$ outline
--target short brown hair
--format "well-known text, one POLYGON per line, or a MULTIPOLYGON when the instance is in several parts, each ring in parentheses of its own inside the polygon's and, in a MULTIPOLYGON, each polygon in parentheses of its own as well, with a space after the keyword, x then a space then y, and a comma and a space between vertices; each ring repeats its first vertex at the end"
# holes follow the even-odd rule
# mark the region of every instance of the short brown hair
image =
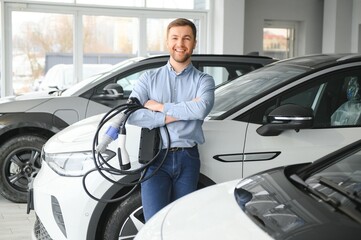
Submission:
POLYGON ((183 18, 178 18, 169 23, 168 27, 167 28, 167 37, 169 33, 169 31, 172 27, 179 26, 187 26, 191 27, 194 37, 194 39, 196 39, 196 35, 197 31, 195 26, 193 22, 187 19, 183 18))

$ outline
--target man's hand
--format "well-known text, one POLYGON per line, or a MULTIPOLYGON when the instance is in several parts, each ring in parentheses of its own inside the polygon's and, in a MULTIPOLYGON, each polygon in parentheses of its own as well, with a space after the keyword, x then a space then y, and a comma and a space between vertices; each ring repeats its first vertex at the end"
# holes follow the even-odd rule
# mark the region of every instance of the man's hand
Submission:
POLYGON ((158 102, 154 100, 149 100, 145 103, 144 107, 145 107, 150 110, 155 111, 162 112, 164 107, 163 104, 158 102))
MULTIPOLYGON (((149 100, 145 103, 144 107, 145 107, 150 110, 155 111, 162 112, 164 108, 164 106, 163 104, 158 102, 154 100, 149 100)), ((167 115, 165 118, 165 124, 171 123, 177 121, 177 119, 173 117, 167 115)))

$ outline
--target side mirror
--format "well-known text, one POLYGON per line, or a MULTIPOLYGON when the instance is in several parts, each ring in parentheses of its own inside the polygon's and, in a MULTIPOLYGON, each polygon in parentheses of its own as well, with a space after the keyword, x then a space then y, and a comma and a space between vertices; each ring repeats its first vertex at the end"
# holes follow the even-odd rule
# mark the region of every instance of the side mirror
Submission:
POLYGON ((103 88, 104 92, 104 95, 102 95, 102 98, 113 99, 122 99, 124 95, 124 92, 123 87, 116 83, 112 83, 107 85, 103 88))
POLYGON ((293 129, 297 131, 297 132, 301 129, 307 129, 312 127, 314 118, 312 109, 297 105, 293 104, 287 104, 280 106, 273 110, 267 117, 267 123, 256 130, 259 135, 266 136, 276 136, 285 130, 293 129))

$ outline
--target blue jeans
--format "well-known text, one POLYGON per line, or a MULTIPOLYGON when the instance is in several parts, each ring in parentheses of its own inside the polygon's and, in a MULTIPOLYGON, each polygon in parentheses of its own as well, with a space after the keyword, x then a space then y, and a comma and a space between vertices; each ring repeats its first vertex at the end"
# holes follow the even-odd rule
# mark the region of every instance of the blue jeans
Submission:
MULTIPOLYGON (((198 148, 194 147, 192 148, 179 150, 174 152, 169 152, 167 157, 163 165, 155 175, 141 184, 141 190, 143 209, 145 220, 147 221, 156 213, 171 202, 183 196, 196 190, 197 187, 200 169, 200 162, 198 148)), ((146 177, 153 173, 154 171, 159 165, 165 154, 165 150, 162 150, 156 161, 148 169, 144 177, 146 177)))

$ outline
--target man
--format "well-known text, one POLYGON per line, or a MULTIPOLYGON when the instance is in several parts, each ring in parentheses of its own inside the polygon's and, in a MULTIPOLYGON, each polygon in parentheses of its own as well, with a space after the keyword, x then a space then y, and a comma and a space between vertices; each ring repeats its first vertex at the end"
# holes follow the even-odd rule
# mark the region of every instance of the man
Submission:
MULTIPOLYGON (((145 108, 137 111, 129 117, 127 123, 151 129, 166 125, 170 134, 171 148, 163 165, 155 175, 141 184, 142 201, 145 220, 149 219, 158 211, 169 203, 197 189, 198 180, 200 169, 200 160, 197 145, 205 142, 202 127, 203 121, 212 109, 214 102, 214 92, 215 86, 214 79, 209 75, 199 71, 191 64, 191 56, 196 45, 196 27, 192 22, 186 19, 181 18, 173 21, 168 25, 166 42, 170 57, 168 63, 161 68, 144 73, 140 78, 134 88, 130 97, 136 97, 145 108)), ((164 129, 161 129, 163 144, 163 149, 154 164, 149 167, 145 177, 151 175, 164 157, 168 143, 164 129)))

